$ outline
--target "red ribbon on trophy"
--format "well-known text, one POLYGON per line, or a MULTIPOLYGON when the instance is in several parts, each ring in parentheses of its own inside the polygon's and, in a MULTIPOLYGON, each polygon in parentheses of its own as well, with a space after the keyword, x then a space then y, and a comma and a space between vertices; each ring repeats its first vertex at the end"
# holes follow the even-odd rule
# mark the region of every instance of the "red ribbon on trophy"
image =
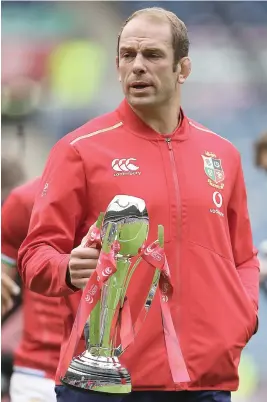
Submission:
POLYGON ((158 244, 154 243, 152 248, 151 246, 146 247, 142 254, 142 258, 152 266, 159 269, 161 273, 159 282, 160 298, 161 309, 163 324, 164 334, 168 358, 171 371, 174 383, 189 382, 190 380, 189 374, 183 357, 180 345, 174 326, 169 305, 173 295, 173 286, 171 280, 170 271, 164 250, 158 244))
MULTIPOLYGON (((160 301, 162 318, 167 354, 171 372, 174 383, 189 382, 190 380, 189 374, 183 357, 180 345, 174 326, 171 314, 169 301, 171 301, 173 293, 173 286, 171 280, 170 272, 166 256, 164 251, 157 241, 149 245, 144 245, 140 251, 140 256, 152 267, 160 270, 159 288, 160 294, 160 301)), ((126 349, 133 341, 133 339, 139 331, 144 321, 147 314, 145 307, 143 307, 139 314, 135 323, 131 328, 125 329, 123 330, 124 336, 121 340, 123 349, 126 349)), ((128 324, 130 320, 123 319, 128 324)))

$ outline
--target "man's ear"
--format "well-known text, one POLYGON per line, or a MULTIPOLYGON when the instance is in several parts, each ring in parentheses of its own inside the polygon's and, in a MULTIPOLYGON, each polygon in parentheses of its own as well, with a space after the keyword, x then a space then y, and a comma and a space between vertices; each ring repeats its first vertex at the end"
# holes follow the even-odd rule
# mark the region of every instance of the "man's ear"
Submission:
POLYGON ((189 57, 185 57, 181 59, 178 64, 178 75, 177 80, 179 84, 183 84, 191 73, 191 61, 189 57))
POLYGON ((116 56, 116 65, 118 76, 119 81, 121 82, 121 78, 119 70, 119 58, 120 57, 116 56))

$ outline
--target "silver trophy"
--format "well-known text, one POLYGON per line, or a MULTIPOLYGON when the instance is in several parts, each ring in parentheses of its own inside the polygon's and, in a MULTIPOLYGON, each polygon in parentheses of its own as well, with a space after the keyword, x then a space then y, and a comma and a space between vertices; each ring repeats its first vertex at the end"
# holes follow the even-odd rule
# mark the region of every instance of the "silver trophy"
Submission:
MULTIPOLYGON (((119 250, 115 257, 116 265, 116 271, 105 283, 101 292, 101 299, 94 308, 88 320, 89 328, 86 338, 87 350, 73 359, 65 375, 61 380, 63 384, 94 391, 110 393, 129 393, 131 389, 131 380, 129 372, 119 361, 119 356, 123 351, 121 345, 116 345, 116 331, 123 306, 127 289, 132 275, 139 262, 140 257, 131 269, 131 259, 139 254, 140 249, 147 239, 149 228, 149 218, 144 200, 136 197, 124 195, 117 195, 110 203, 104 215, 101 227, 102 250, 108 254, 115 241, 119 244, 119 250)), ((145 303, 146 310, 148 310, 155 294, 160 275, 157 269, 145 303)))

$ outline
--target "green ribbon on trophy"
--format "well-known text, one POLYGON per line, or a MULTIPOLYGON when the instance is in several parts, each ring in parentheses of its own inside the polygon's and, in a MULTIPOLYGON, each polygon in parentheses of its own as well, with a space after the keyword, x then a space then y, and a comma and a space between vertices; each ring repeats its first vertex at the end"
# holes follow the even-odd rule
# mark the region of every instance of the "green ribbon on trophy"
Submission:
POLYGON ((158 239, 150 245, 146 244, 149 228, 149 221, 145 202, 140 198, 118 194, 110 203, 105 214, 101 213, 96 224, 91 229, 82 245, 89 246, 96 244, 101 244, 101 250, 96 270, 89 280, 83 293, 65 355, 60 362, 60 372, 62 384, 68 385, 87 390, 110 393, 131 393, 131 378, 127 368, 120 363, 119 357, 132 342, 140 329, 150 308, 158 287, 160 291, 160 299, 167 353, 174 382, 186 382, 190 380, 175 331, 172 320, 169 307, 173 289, 170 278, 170 273, 165 254, 163 250, 164 242, 164 226, 158 225, 158 239), (130 309, 126 293, 133 274, 142 259, 156 270, 144 305, 135 323, 131 321, 130 309), (90 331, 85 331, 86 337, 86 351, 73 358, 86 322, 90 331), (121 344, 116 346, 118 330, 120 334, 121 344), (131 267, 133 257, 137 257, 135 264, 131 267))

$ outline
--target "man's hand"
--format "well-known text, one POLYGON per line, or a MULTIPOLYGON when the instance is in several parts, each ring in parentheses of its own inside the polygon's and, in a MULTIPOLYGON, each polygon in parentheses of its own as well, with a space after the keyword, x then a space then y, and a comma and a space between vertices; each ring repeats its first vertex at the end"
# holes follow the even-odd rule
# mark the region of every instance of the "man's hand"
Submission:
POLYGON ((69 267, 70 282, 74 287, 82 289, 86 286, 88 280, 96 268, 100 252, 101 251, 97 249, 92 247, 84 247, 80 246, 74 249, 73 249, 70 256, 69 267))
POLYGON ((20 292, 20 288, 17 285, 8 275, 8 274, 2 271, 1 278, 1 317, 8 313, 7 312, 11 310, 13 306, 13 296, 17 296, 20 292))

